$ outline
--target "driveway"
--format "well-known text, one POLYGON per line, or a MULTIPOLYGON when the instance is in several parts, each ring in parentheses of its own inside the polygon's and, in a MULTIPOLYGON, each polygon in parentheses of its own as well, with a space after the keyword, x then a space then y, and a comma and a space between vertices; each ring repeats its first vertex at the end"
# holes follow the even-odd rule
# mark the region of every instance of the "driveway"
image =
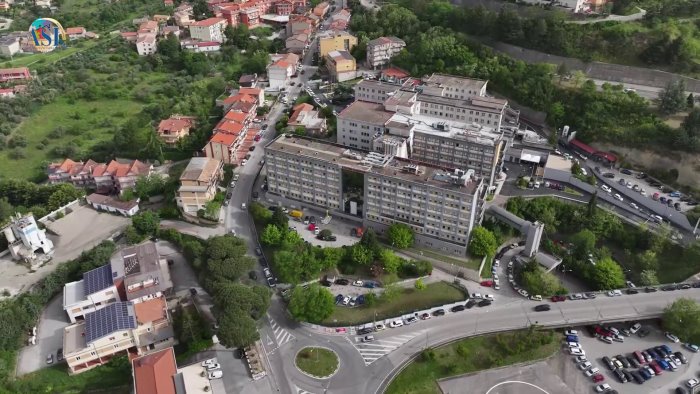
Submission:
POLYGON ((30 345, 21 349, 18 359, 17 370, 17 375, 19 376, 36 371, 47 366, 46 361, 46 357, 50 354, 54 354, 54 363, 57 363, 56 354, 57 350, 63 346, 63 329, 70 324, 67 316, 62 307, 62 294, 58 294, 48 305, 41 315, 37 329, 37 338, 36 345, 30 345))

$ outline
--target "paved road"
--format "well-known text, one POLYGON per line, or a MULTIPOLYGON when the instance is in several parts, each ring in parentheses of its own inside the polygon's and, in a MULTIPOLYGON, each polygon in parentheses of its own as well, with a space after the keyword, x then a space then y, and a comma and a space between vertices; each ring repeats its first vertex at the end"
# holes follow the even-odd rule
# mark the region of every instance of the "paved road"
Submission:
POLYGON ((639 10, 636 13, 628 15, 610 15, 606 17, 598 19, 593 19, 578 21, 570 21, 566 23, 579 24, 589 24, 605 22, 613 21, 622 22, 626 22, 638 20, 642 19, 646 15, 647 11, 638 7, 635 7, 639 10))

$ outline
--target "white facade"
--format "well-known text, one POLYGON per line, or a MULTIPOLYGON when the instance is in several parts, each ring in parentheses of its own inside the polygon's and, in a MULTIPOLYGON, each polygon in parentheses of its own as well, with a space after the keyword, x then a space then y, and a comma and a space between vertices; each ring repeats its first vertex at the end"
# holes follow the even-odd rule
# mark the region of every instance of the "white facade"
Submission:
POLYGON ((7 56, 12 56, 20 52, 20 44, 18 39, 10 38, 0 43, 0 54, 7 56))
POLYGON ((156 35, 152 33, 144 33, 139 35, 136 45, 138 54, 141 56, 145 56, 150 55, 156 53, 157 49, 157 44, 156 35))
POLYGON ((85 296, 84 291, 85 285, 84 280, 68 283, 64 286, 63 293, 63 308, 67 314, 71 323, 75 323, 78 320, 82 320, 86 314, 90 313, 102 308, 110 303, 120 301, 116 286, 113 285, 89 295, 85 296))
POLYGON ((23 217, 17 213, 17 217, 12 218, 11 224, 5 227, 3 231, 8 243, 8 248, 10 251, 13 259, 17 260, 34 261, 37 257, 36 252, 39 251, 45 255, 50 254, 53 250, 54 246, 51 240, 46 237, 46 232, 38 227, 32 214, 23 217))
POLYGON ((189 27, 191 38, 205 42, 212 41, 220 43, 224 42, 224 36, 223 32, 227 25, 226 20, 221 18, 210 18, 205 20, 193 23, 189 27))

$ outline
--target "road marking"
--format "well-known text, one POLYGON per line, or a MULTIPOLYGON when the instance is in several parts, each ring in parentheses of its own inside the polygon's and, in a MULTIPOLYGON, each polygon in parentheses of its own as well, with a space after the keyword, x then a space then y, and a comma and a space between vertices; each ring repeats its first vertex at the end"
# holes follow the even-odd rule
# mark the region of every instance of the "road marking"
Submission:
POLYGON ((275 341, 277 344, 277 346, 269 352, 271 353, 275 351, 275 350, 296 338, 293 335, 285 329, 278 325, 268 314, 267 316, 274 335, 275 341))
POLYGON ((522 381, 503 381, 491 387, 485 394, 488 394, 496 388, 502 385, 507 384, 515 383, 516 384, 523 384, 539 390, 543 393, 545 394, 549 394, 549 393, 540 387, 531 383, 522 381))
POLYGON ((362 337, 356 337, 352 340, 346 337, 351 344, 358 350, 366 365, 369 365, 384 356, 390 353, 404 344, 424 333, 426 330, 421 330, 410 334, 397 335, 386 339, 379 339, 368 343, 361 342, 362 337))
POLYGON ((314 393, 304 390, 298 387, 294 386, 296 390, 296 394, 314 394, 314 393))

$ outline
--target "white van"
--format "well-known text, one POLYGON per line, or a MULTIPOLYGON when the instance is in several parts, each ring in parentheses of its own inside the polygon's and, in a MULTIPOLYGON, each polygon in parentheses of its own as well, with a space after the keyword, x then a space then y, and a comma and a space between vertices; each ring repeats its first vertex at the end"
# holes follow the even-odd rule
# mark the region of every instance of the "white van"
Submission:
POLYGON ((604 184, 601 187, 602 190, 608 193, 612 193, 610 192, 612 191, 610 187, 604 184))
POLYGON ((661 224, 663 220, 661 216, 657 215, 652 215, 651 217, 654 221, 655 222, 661 224))

